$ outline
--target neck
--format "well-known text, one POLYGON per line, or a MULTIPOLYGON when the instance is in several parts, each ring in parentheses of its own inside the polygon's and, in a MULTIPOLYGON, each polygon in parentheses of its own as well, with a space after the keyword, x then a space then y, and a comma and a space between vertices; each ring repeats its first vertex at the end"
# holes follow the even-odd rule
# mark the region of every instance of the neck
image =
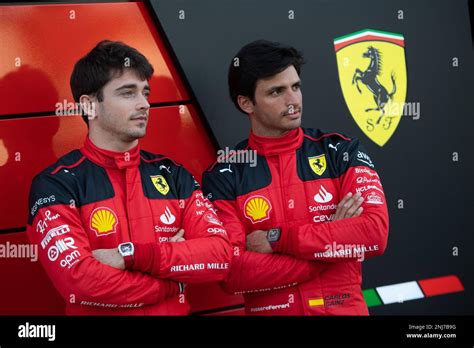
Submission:
POLYGON ((256 150, 259 154, 266 155, 276 155, 290 152, 294 152, 295 150, 301 146, 303 139, 303 130, 299 127, 290 131, 286 131, 284 135, 280 136, 264 136, 255 134, 253 130, 251 131, 248 144, 250 148, 256 150))
POLYGON ((278 138, 288 134, 289 130, 273 130, 275 131, 265 130, 263 131, 257 128, 252 128, 252 132, 256 135, 258 136, 265 137, 278 138))
POLYGON ((93 129, 89 129, 89 137, 92 143, 96 146, 102 149, 110 151, 119 152, 125 152, 130 150, 138 145, 138 139, 133 140, 129 142, 125 142, 116 136, 113 136, 107 133, 94 131, 93 129))
POLYGON ((139 166, 140 162, 140 150, 139 145, 127 151, 116 151, 103 148, 98 145, 94 144, 92 139, 88 136, 81 151, 85 156, 93 162, 101 166, 109 168, 122 169, 139 166))

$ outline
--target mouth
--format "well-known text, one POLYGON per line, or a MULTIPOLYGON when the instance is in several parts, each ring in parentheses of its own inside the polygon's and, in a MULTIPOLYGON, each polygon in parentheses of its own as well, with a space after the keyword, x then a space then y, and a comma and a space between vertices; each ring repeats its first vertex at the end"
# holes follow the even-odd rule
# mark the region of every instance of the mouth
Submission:
POLYGON ((298 109, 291 112, 286 112, 284 115, 284 117, 287 117, 291 119, 296 119, 300 117, 300 109, 298 109))
POLYGON ((147 121, 147 116, 140 116, 132 118, 133 121, 140 121, 144 122, 147 121))

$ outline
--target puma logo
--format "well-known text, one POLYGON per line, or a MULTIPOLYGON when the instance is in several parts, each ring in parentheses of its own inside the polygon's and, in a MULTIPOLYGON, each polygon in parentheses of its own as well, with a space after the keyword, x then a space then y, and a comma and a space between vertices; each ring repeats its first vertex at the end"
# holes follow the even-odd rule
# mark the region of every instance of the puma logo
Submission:
POLYGON ((163 165, 160 165, 159 170, 160 168, 160 170, 164 168, 167 172, 171 174, 170 169, 170 167, 167 167, 163 165))
POLYGON ((230 168, 231 164, 230 166, 230 163, 228 168, 225 168, 218 171, 221 173, 228 171, 231 173, 233 173, 231 169, 230 168))

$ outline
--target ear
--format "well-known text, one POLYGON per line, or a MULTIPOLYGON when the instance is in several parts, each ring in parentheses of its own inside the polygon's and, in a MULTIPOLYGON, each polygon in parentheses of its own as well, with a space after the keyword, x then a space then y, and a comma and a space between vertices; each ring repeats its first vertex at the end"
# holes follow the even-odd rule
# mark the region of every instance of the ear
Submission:
POLYGON ((254 104, 250 98, 245 96, 239 95, 238 94, 237 100, 238 104, 243 111, 248 114, 252 114, 254 110, 254 104))
POLYGON ((92 98, 91 96, 87 95, 82 95, 79 101, 82 109, 86 114, 88 116, 89 120, 94 120, 97 116, 97 103, 96 98, 92 98))

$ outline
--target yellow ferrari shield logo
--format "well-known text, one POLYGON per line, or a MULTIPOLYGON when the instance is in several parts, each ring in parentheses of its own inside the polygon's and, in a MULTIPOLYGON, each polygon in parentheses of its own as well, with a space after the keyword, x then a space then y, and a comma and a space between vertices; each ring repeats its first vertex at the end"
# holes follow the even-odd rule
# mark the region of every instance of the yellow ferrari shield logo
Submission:
POLYGON ((340 84, 346 103, 353 118, 362 131, 375 143, 382 146, 388 141, 395 131, 401 119, 403 113, 407 89, 407 77, 404 44, 404 37, 400 34, 367 29, 334 39, 340 84))
POLYGON ((155 175, 150 177, 155 187, 162 195, 166 195, 169 191, 169 186, 165 178, 161 175, 155 175))
POLYGON ((326 168, 326 160, 325 153, 321 155, 312 157, 308 157, 309 164, 314 173, 320 176, 325 172, 326 168))

